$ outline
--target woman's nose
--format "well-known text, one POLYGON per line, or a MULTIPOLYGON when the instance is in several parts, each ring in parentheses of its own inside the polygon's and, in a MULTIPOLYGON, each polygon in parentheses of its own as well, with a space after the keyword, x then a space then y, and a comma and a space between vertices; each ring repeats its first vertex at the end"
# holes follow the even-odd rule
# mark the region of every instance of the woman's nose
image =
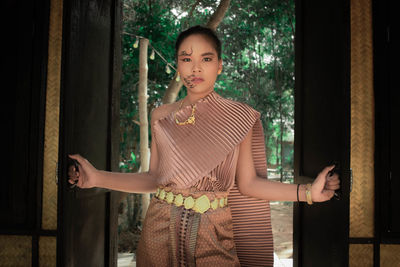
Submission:
POLYGON ((202 70, 200 64, 201 63, 195 62, 194 62, 192 70, 193 74, 195 72, 201 72, 202 70))

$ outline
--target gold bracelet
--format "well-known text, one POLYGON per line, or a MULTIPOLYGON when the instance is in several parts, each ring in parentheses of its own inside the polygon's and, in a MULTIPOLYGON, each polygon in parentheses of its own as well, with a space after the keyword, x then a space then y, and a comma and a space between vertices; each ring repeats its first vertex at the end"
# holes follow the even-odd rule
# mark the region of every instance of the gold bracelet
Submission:
POLYGON ((310 205, 314 204, 313 203, 312 201, 311 190, 312 185, 311 184, 307 184, 306 187, 306 195, 307 203, 310 205))

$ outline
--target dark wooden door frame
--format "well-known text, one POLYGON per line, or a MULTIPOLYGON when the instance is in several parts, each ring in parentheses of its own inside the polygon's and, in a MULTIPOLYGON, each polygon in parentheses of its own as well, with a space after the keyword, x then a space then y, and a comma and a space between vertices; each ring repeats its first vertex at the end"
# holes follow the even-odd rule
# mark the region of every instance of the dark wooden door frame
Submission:
MULTIPOLYGON (((71 59, 70 43, 71 27, 75 27, 71 24, 71 17, 77 14, 71 14, 71 5, 73 1, 64 2, 63 26, 62 78, 61 83, 60 128, 59 165, 58 210, 57 253, 57 266, 63 266, 72 255, 68 255, 67 251, 72 248, 65 247, 65 243, 70 226, 68 224, 74 221, 69 217, 72 215, 71 208, 66 205, 66 201, 70 201, 71 193, 66 177, 67 161, 67 153, 77 153, 80 151, 71 151, 71 144, 66 142, 71 138, 66 125, 72 125, 66 122, 65 105, 66 89, 66 70, 68 70, 67 65, 71 59)), ((111 23, 110 28, 109 51, 108 84, 104 85, 108 87, 108 96, 107 119, 108 128, 107 133, 106 166, 102 167, 106 170, 118 171, 119 153, 119 95, 122 63, 121 46, 122 0, 109 0, 110 10, 109 14, 97 14, 100 16, 109 16, 111 23)), ((105 195, 106 206, 105 209, 106 228, 104 234, 104 249, 105 255, 99 255, 99 257, 104 257, 104 266, 117 266, 118 247, 117 242, 117 229, 118 223, 117 204, 119 197, 119 193, 101 189, 79 190, 74 191, 75 198, 87 198, 100 193, 105 195)), ((72 244, 78 246, 80 244, 72 244)), ((92 2, 96 5, 95 1, 92 2)))
MULTIPOLYGON (((390 153, 393 148, 390 143, 391 127, 400 127, 394 123, 392 118, 394 105, 399 102, 399 95, 390 95, 395 93, 398 88, 392 88, 398 83, 397 78, 399 68, 398 66, 399 54, 398 49, 400 26, 397 16, 396 6, 393 0, 372 0, 373 18, 373 49, 374 57, 373 61, 374 77, 375 115, 375 213, 374 224, 375 224, 374 237, 369 242, 374 244, 374 266, 380 266, 380 244, 400 244, 400 232, 391 230, 390 216, 393 216, 391 209, 393 204, 390 195, 395 188, 391 178, 391 163, 390 153)), ((397 176, 392 179, 398 179, 397 176)))

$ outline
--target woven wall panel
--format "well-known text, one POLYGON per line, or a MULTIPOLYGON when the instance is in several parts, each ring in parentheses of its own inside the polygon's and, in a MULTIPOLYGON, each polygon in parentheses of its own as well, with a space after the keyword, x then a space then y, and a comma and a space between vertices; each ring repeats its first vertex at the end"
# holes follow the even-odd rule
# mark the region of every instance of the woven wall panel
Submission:
POLYGON ((349 249, 349 266, 352 267, 366 267, 373 266, 373 245, 371 244, 350 244, 349 249))
POLYGON ((56 266, 56 255, 57 251, 56 248, 56 244, 57 242, 56 237, 52 237, 42 236, 39 239, 39 266, 42 267, 52 267, 56 266))
POLYGON ((22 267, 31 266, 32 254, 32 237, 28 236, 20 236, 4 235, 0 235, 0 267, 22 267))
POLYGON ((56 172, 58 157, 59 127, 60 92, 61 66, 62 29, 63 0, 51 0, 50 14, 48 58, 47 83, 46 96, 46 109, 45 132, 43 178, 42 228, 48 230, 57 230, 57 195, 56 172))
POLYGON ((374 107, 373 82, 373 66, 372 27, 372 21, 371 0, 351 0, 351 167, 353 171, 353 186, 350 198, 350 237, 373 237, 374 201, 374 107))
POLYGON ((382 244, 380 247, 380 266, 383 267, 400 267, 400 245, 388 245, 382 244))

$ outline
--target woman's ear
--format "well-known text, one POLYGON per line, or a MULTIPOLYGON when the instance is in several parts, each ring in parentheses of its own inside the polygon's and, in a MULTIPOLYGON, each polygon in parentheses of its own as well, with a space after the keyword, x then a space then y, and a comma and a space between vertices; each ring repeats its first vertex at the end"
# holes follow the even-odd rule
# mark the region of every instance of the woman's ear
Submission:
POLYGON ((223 68, 223 64, 222 59, 219 59, 218 71, 218 75, 221 74, 223 68))

